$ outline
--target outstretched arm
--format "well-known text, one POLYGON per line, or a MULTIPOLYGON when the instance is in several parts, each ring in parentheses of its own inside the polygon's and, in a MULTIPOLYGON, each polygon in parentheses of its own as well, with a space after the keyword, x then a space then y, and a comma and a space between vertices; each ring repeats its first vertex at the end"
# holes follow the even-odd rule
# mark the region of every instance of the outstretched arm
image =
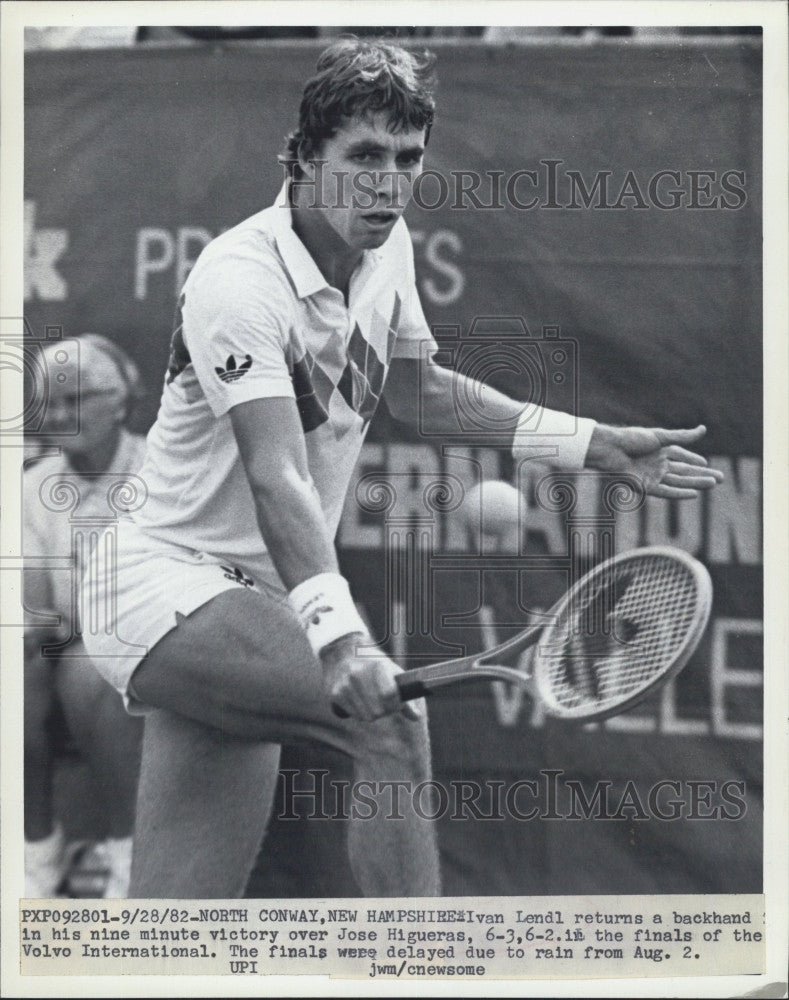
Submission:
POLYGON ((392 364, 386 385, 385 398, 394 417, 430 430, 431 434, 457 434, 463 431, 458 415, 462 399, 475 398, 477 415, 484 414, 491 428, 512 435, 513 449, 517 457, 531 451, 545 453, 545 461, 551 461, 550 450, 568 461, 567 468, 586 468, 631 474, 639 478, 648 494, 669 499, 689 499, 723 481, 722 473, 709 467, 705 458, 685 447, 694 444, 707 432, 703 426, 679 430, 631 427, 619 428, 601 424, 579 421, 578 438, 583 437, 583 448, 575 448, 568 432, 574 425, 561 420, 567 425, 554 437, 541 430, 562 416, 554 413, 551 420, 520 422, 525 410, 534 417, 534 409, 495 390, 435 364, 420 365, 419 359, 396 359, 392 364))

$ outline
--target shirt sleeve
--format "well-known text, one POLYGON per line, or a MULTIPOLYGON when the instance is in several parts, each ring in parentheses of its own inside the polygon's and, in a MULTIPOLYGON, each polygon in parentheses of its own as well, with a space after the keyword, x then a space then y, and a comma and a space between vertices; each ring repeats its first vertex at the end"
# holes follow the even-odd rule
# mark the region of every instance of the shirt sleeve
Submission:
POLYGON ((401 221, 397 227, 401 226, 402 252, 405 258, 406 278, 400 320, 397 331, 397 336, 392 357, 397 358, 421 358, 431 357, 438 348, 423 311, 416 283, 413 249, 411 238, 405 223, 401 221))
POLYGON ((214 415, 218 418, 236 405, 257 398, 295 396, 288 364, 289 333, 293 322, 292 292, 284 276, 277 272, 276 264, 228 253, 197 265, 185 285, 182 308, 184 340, 198 380, 214 415))

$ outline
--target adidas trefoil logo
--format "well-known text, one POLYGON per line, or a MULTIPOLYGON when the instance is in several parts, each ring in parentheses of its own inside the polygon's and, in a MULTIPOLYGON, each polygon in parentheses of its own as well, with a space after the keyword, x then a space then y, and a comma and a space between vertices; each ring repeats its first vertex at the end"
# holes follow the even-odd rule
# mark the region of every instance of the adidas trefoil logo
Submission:
POLYGON ((222 565, 221 567, 224 571, 224 577, 235 582, 244 587, 250 588, 254 586, 254 581, 250 578, 245 576, 239 568, 235 567, 230 567, 222 565))
POLYGON ((251 356, 247 354, 244 361, 238 366, 234 355, 228 356, 225 368, 215 367, 216 373, 223 382, 230 383, 234 382, 241 378, 251 367, 253 363, 251 356))

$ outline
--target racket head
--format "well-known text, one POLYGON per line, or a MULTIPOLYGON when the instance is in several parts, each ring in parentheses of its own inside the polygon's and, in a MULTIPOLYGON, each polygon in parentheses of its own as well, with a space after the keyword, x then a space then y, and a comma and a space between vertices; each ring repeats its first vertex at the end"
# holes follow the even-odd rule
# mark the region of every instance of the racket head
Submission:
POLYGON ((589 721, 602 719, 622 712, 641 701, 653 690, 678 674, 693 653, 707 625, 712 605, 712 584, 706 567, 685 552, 674 548, 657 546, 633 550, 604 561, 581 578, 552 610, 553 622, 544 628, 536 648, 533 663, 533 684, 548 713, 559 718, 589 721))

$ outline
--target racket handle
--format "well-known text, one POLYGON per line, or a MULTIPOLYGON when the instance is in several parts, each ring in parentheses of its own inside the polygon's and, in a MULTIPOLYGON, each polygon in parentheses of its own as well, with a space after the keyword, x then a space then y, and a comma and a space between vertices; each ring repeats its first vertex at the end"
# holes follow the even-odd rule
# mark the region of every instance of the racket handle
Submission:
POLYGON ((400 697, 403 702, 408 701, 429 695, 432 692, 427 688, 422 680, 410 678, 408 672, 396 675, 395 680, 399 690, 400 697))
MULTIPOLYGON (((429 695, 431 692, 420 679, 410 679, 407 672, 396 675, 395 679, 398 689, 401 701, 405 702, 429 695)), ((349 718, 348 714, 341 706, 332 701, 332 709, 335 715, 341 718, 349 718)))

